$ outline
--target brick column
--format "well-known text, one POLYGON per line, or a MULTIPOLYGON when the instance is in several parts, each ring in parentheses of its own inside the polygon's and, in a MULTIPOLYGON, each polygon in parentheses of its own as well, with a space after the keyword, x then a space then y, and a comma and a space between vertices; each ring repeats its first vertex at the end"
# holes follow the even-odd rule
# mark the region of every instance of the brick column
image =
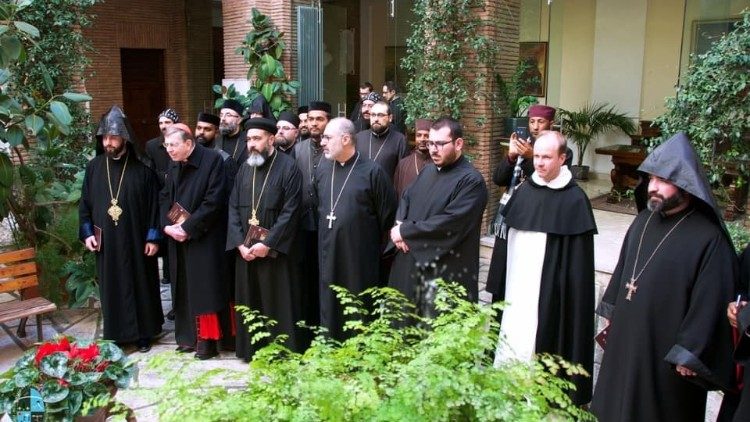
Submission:
POLYGON ((515 68, 518 59, 519 31, 518 27, 520 7, 520 0, 509 0, 502 2, 485 0, 483 9, 477 9, 471 12, 479 14, 485 23, 481 30, 484 35, 488 36, 493 44, 498 46, 498 52, 494 62, 487 66, 469 65, 465 71, 472 76, 481 75, 486 78, 486 92, 469 99, 462 114, 462 123, 466 131, 477 143, 467 149, 474 158, 473 163, 485 178, 490 194, 488 204, 484 214, 482 232, 486 233, 488 224, 494 216, 500 196, 500 190, 492 181, 492 172, 504 156, 498 141, 503 128, 503 116, 505 112, 498 113, 494 108, 498 104, 492 100, 497 90, 494 78, 495 73, 500 73, 505 80, 509 79, 515 68), (484 120, 482 124, 477 124, 477 119, 484 120))

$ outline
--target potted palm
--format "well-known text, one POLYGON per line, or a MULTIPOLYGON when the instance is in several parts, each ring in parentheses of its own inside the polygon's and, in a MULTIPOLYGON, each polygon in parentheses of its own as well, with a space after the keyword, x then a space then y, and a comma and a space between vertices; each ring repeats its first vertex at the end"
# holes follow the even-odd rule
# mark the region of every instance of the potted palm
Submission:
POLYGON ((533 81, 524 80, 524 76, 530 65, 528 62, 520 61, 510 80, 506 82, 499 73, 495 75, 498 92, 500 98, 508 108, 508 117, 505 118, 504 125, 504 136, 509 136, 519 127, 528 127, 528 118, 526 115, 530 106, 538 103, 538 99, 534 96, 530 95, 523 95, 524 88, 528 83, 533 81))
POLYGON ((560 109, 559 114, 561 121, 561 132, 568 140, 573 142, 577 148, 577 158, 576 165, 571 166, 571 171, 576 179, 585 181, 588 177, 589 166, 583 166, 582 162, 586 149, 594 138, 609 131, 619 129, 629 135, 635 133, 636 127, 633 121, 624 114, 616 112, 614 107, 604 103, 591 103, 575 111, 560 109))

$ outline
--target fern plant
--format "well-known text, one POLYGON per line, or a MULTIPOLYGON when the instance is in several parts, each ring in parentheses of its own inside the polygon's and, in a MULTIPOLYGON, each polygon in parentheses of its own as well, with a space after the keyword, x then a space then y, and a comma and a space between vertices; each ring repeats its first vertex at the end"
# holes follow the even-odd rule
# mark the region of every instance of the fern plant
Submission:
POLYGON ((625 115, 616 111, 614 106, 610 106, 606 103, 590 103, 578 110, 574 111, 560 109, 559 114, 561 118, 561 131, 564 136, 574 142, 577 147, 577 165, 581 167, 585 152, 592 140, 598 136, 609 131, 619 129, 629 135, 635 133, 636 127, 632 119, 625 115))

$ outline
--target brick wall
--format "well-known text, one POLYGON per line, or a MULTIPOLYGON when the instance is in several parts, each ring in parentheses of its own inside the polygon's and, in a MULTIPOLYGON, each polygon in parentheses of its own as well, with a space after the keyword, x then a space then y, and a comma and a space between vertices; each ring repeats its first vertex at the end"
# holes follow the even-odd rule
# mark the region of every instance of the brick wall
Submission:
POLYGON ((123 99, 120 60, 120 48, 149 49, 164 49, 166 104, 178 110, 188 124, 194 124, 197 112, 202 110, 204 100, 211 97, 212 65, 211 42, 211 0, 107 0, 92 7, 91 11, 96 17, 92 26, 84 30, 85 36, 92 42, 95 52, 90 54, 93 76, 85 81, 86 89, 93 97, 91 108, 92 115, 97 118, 113 104, 123 104, 123 99))

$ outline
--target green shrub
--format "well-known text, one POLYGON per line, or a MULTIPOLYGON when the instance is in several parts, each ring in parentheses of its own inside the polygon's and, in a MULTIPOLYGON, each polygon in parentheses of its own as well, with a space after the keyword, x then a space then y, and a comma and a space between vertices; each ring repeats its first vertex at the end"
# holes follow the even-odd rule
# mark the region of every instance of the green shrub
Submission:
MULTIPOLYGON (((532 363, 512 363, 496 368, 492 365, 499 329, 494 315, 500 306, 484 306, 466 301, 463 289, 454 284, 442 283, 435 303, 440 315, 433 320, 422 319, 410 312, 413 308, 400 293, 390 288, 371 289, 356 296, 336 287, 338 297, 350 319, 345 326, 354 335, 346 341, 338 342, 325 337, 322 329, 316 329, 319 335, 304 354, 293 353, 282 345, 283 337, 270 340, 270 344, 257 352, 247 371, 213 370, 190 378, 190 363, 175 364, 174 353, 155 357, 150 363, 167 377, 165 385, 152 394, 163 399, 158 410, 161 421, 242 421, 272 420, 295 421, 480 421, 488 420, 537 421, 549 418, 568 420, 589 420, 591 416, 573 405, 566 393, 573 385, 553 374, 585 373, 582 369, 545 354, 532 363), (241 383, 234 388, 209 386, 220 380, 225 384, 229 378, 241 383), (403 320, 418 320, 418 326, 403 327, 403 320), (373 303, 370 311, 363 303, 373 303)), ((255 340, 269 341, 265 328, 271 321, 251 309, 241 310, 255 340)))

